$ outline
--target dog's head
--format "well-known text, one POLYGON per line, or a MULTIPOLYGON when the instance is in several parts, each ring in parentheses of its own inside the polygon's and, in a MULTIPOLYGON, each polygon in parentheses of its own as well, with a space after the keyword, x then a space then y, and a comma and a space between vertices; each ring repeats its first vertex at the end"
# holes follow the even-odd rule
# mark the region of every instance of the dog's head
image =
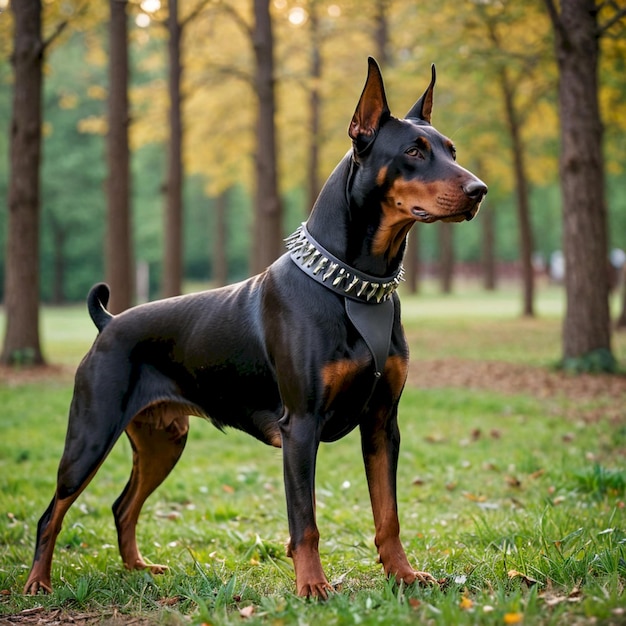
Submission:
POLYGON ((453 142, 435 129, 431 124, 434 88, 436 77, 434 64, 430 85, 403 119, 392 117, 387 102, 382 77, 376 61, 370 57, 367 80, 349 128, 349 135, 353 142, 353 156, 359 170, 353 182, 353 192, 358 200, 360 191, 376 189, 380 197, 381 214, 377 237, 381 240, 374 244, 379 252, 394 253, 388 246, 395 247, 391 241, 401 241, 415 222, 454 221, 470 220, 477 214, 481 202, 487 191, 487 186, 478 178, 456 162, 456 152, 453 142))

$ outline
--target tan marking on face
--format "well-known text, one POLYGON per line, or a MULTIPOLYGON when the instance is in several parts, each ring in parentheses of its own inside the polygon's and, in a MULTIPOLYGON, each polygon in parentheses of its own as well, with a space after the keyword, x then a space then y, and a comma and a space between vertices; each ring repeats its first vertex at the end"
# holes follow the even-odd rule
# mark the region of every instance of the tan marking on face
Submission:
POLYGON ((382 203, 382 214, 380 224, 373 241, 372 252, 376 255, 390 259, 396 256, 410 228, 416 221, 431 222, 438 220, 453 221, 462 221, 466 219, 463 210, 466 205, 470 211, 470 202, 464 193, 459 182, 438 180, 429 182, 414 180, 405 180, 400 178, 394 181, 382 203), (413 209, 424 211, 429 215, 422 217, 412 212, 413 209))
POLYGON ((411 210, 415 205, 420 206, 428 200, 429 193, 426 184, 397 179, 390 188, 382 204, 382 212, 380 224, 373 241, 372 252, 378 256, 384 256, 390 259, 396 256, 409 230, 416 219, 411 210))
POLYGON ((348 388, 354 380, 357 374, 367 365, 367 361, 358 361, 347 359, 332 362, 324 366, 322 370, 322 377, 326 401, 325 404, 328 408, 335 399, 337 395, 348 388))

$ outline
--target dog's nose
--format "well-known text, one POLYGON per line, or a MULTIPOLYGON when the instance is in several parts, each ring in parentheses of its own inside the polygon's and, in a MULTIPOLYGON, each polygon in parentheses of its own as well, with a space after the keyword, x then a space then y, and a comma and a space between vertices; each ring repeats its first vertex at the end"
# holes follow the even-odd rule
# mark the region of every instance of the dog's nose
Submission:
POLYGON ((463 190, 466 195, 470 198, 477 201, 481 200, 487 194, 488 188, 482 181, 477 179, 470 182, 463 186, 463 190))

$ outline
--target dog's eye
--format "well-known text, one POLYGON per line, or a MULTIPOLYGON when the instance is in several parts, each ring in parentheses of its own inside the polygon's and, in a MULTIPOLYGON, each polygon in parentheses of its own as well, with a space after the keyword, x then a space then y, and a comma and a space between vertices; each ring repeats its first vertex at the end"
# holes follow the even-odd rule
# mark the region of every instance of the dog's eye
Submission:
POLYGON ((451 154, 453 159, 456 160, 457 156, 457 152, 455 146, 450 146, 450 148, 451 154))
POLYGON ((419 157, 423 158, 422 154, 418 148, 414 146, 412 146, 406 150, 405 154, 412 157, 419 157))

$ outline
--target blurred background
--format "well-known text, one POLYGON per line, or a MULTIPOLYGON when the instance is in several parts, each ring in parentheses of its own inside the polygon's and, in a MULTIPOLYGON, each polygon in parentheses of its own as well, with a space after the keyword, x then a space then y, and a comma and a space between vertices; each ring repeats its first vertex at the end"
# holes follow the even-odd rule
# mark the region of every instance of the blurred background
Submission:
MULTIPOLYGON (((489 192, 477 220, 469 224, 418 225, 411 233, 405 291, 417 293, 427 285, 446 293, 470 281, 489 291, 511 284, 519 287, 520 314, 533 317, 536 288, 565 281, 563 241, 567 215, 596 206, 602 236, 592 236, 589 252, 574 242, 569 248, 599 261, 590 283, 601 283, 601 298, 591 292, 582 299, 619 299, 615 320, 600 319, 602 340, 564 351, 566 356, 603 347, 617 319, 626 325, 623 269, 626 245, 626 2, 604 2, 586 22, 596 46, 582 52, 591 69, 584 68, 577 111, 589 115, 602 157, 585 164, 586 149, 575 149, 601 190, 580 205, 563 196, 565 114, 570 122, 558 77, 568 70, 562 54, 577 2, 563 2, 558 10, 550 0, 442 0, 438 3, 400 0, 169 0, 19 0, 0 0, 0 300, 5 301, 5 315, 29 298, 57 305, 83 300, 92 283, 106 279, 113 285, 113 310, 158 297, 230 283, 262 270, 283 251, 281 240, 305 220, 322 183, 350 146, 347 129, 365 79, 368 54, 380 61, 392 113, 401 118, 429 84, 431 62, 438 67, 433 124, 456 143, 459 161, 489 184, 489 192), (40 91, 18 75, 40 64, 40 91), (28 215, 22 226, 11 225, 10 213, 28 215), (36 104, 41 92, 41 109, 24 118, 36 104)), ((29 345, 23 341, 8 346, 5 338, 4 362, 29 345)), ((570 275, 589 262, 570 262, 570 275)), ((573 230, 587 230, 584 219, 573 230)))

